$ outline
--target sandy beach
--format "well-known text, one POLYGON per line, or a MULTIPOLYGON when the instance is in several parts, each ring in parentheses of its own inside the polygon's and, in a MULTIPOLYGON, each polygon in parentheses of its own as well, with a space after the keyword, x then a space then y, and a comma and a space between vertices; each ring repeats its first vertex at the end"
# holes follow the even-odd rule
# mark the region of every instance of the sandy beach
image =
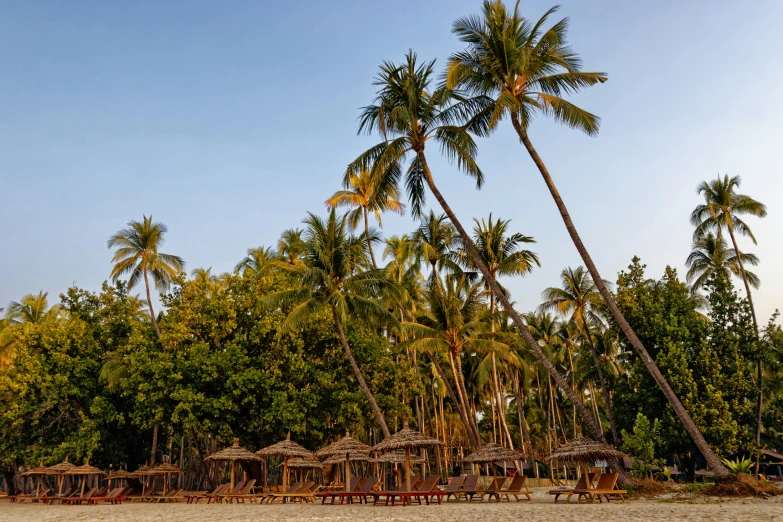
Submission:
POLYGON ((60 521, 145 522, 153 521, 202 522, 257 521, 261 520, 288 521, 310 520, 329 521, 369 520, 387 522, 401 520, 431 521, 492 520, 523 519, 527 521, 602 522, 609 520, 637 521, 660 520, 698 520, 722 522, 733 521, 783 521, 783 498, 761 499, 706 499, 702 497, 692 500, 638 500, 621 503, 585 505, 569 504, 553 504, 541 489, 534 495, 532 503, 450 503, 441 505, 398 507, 375 507, 371 505, 293 505, 217 504, 207 505, 126 503, 121 505, 75 506, 54 506, 34 504, 12 504, 6 501, 0 502, 0 520, 25 522, 60 521))

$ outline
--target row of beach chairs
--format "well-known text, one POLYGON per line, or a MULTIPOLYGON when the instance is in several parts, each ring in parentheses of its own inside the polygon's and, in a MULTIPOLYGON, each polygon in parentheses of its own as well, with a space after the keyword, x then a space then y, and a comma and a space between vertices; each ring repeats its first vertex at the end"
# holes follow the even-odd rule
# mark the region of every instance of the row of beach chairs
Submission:
POLYGON ((548 495, 553 495, 556 504, 560 496, 566 496, 565 503, 570 502, 571 497, 577 495, 577 502, 580 504, 583 498, 589 502, 593 502, 597 499, 599 502, 603 502, 602 498, 609 502, 613 499, 625 502, 624 495, 628 492, 625 490, 621 490, 617 488, 618 473, 608 473, 604 474, 590 473, 587 479, 584 474, 579 480, 574 488, 563 488, 548 491, 548 495), (593 487, 596 477, 599 482, 593 487), (587 487, 589 479, 590 488, 587 487))

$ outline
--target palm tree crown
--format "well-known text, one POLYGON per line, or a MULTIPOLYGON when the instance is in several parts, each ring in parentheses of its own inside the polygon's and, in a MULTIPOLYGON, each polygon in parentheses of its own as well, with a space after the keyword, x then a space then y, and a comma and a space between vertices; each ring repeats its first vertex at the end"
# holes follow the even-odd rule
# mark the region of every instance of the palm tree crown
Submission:
POLYGON ((739 216, 748 215, 759 217, 765 217, 767 213, 765 205, 748 196, 736 192, 741 182, 740 176, 730 177, 725 175, 709 182, 702 182, 697 188, 697 192, 704 196, 705 202, 697 206, 692 213, 691 222, 696 227, 693 238, 697 239, 712 231, 719 235, 723 229, 731 234, 736 233, 750 238, 756 245, 756 239, 750 228, 739 216))
POLYGON ((603 301, 587 271, 580 265, 577 269, 567 268, 561 272, 561 287, 548 287, 542 294, 543 304, 539 307, 543 311, 556 311, 561 315, 575 321, 580 328, 595 327, 604 324, 603 319, 599 311, 603 301))
MULTIPOLYGON (((709 232, 706 236, 696 239, 693 244, 692 251, 686 260, 687 274, 687 281, 691 286, 691 290, 695 291, 703 287, 711 275, 717 270, 723 271, 726 275, 733 274, 738 277, 742 278, 742 272, 739 265, 737 253, 733 249, 728 247, 726 240, 709 232)), ((753 253, 740 253, 743 264, 755 266, 760 262, 753 253)), ((755 273, 745 270, 745 275, 750 285, 755 288, 760 287, 760 280, 755 273)))

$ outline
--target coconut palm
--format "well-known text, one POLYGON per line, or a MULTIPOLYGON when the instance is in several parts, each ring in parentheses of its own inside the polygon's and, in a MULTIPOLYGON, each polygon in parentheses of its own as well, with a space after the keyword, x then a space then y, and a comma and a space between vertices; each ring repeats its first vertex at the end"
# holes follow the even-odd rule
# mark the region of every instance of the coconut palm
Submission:
POLYGON ((115 264, 111 273, 112 280, 116 282, 124 275, 129 274, 127 286, 129 290, 133 288, 143 279, 145 286, 150 315, 159 339, 161 334, 153 308, 151 298, 149 277, 151 276, 157 290, 163 292, 168 289, 173 278, 186 267, 184 260, 179 256, 158 252, 164 241, 164 237, 168 230, 165 224, 153 222, 151 217, 144 216, 142 221, 130 221, 127 228, 120 230, 108 240, 108 247, 116 249, 112 260, 115 264))
MULTIPOLYGON (((735 192, 741 184, 741 177, 725 175, 709 182, 701 182, 696 192, 704 196, 704 203, 697 206, 691 214, 691 223, 695 226, 694 239, 696 240, 713 231, 719 238, 724 230, 730 235, 736 259, 745 288, 756 336, 760 335, 750 288, 751 283, 744 267, 744 260, 737 243, 736 234, 747 236, 756 244, 756 240, 749 226, 740 217, 746 215, 763 218, 767 213, 765 205, 746 195, 735 192)), ((763 388, 763 360, 759 358, 757 366, 758 383, 759 387, 756 442, 760 447, 762 426, 763 388)), ((758 471, 758 459, 755 470, 758 471)))
POLYGON ((286 268, 297 276, 298 287, 270 294, 261 300, 262 307, 269 309, 282 309, 287 311, 287 315, 280 328, 280 334, 294 330, 322 310, 330 310, 340 341, 361 389, 367 399, 386 438, 390 433, 381 411, 359 368, 347 339, 343 326, 349 316, 361 318, 365 321, 374 321, 380 325, 397 328, 400 324, 376 299, 393 291, 393 286, 383 270, 358 271, 362 258, 366 259, 364 234, 357 236, 350 235, 347 215, 338 216, 333 208, 326 221, 310 212, 304 222, 306 226, 303 236, 304 249, 300 265, 290 265, 286 268))
POLYGON ((251 275, 257 278, 261 278, 270 273, 278 259, 277 254, 273 251, 271 247, 266 248, 262 247, 248 249, 247 256, 236 265, 234 270, 245 275, 251 275))
POLYGON ((290 264, 296 264, 300 261, 300 257, 306 249, 306 247, 302 238, 303 230, 296 228, 283 230, 278 243, 278 255, 284 260, 290 264))
MULTIPOLYGON (((748 265, 756 266, 760 262, 754 254, 748 253, 741 253, 737 256, 737 251, 728 247, 724 238, 710 232, 705 236, 694 239, 692 250, 686 261, 687 273, 687 280, 693 292, 702 288, 711 275, 717 270, 725 273, 727 277, 731 274, 743 278, 743 271, 740 267, 739 260, 741 259, 743 266, 748 265)), ((749 285, 756 289, 760 286, 760 281, 757 275, 745 269, 744 274, 749 285)))
POLYGON ((440 270, 447 267, 454 271, 454 267, 450 259, 451 248, 455 246, 457 234, 455 229, 445 214, 437 215, 432 211, 421 221, 420 227, 413 234, 413 240, 417 246, 416 262, 425 261, 431 266, 430 276, 431 284, 435 284, 439 280, 436 274, 440 270))
POLYGON ((364 170, 357 174, 349 177, 345 190, 338 191, 330 198, 326 202, 327 209, 331 210, 344 205, 354 209, 348 213, 349 224, 355 230, 358 226, 361 219, 364 223, 365 233, 368 241, 367 245, 373 267, 378 268, 370 240, 371 236, 369 224, 369 213, 373 213, 379 225, 382 226, 381 213, 389 211, 404 215, 404 206, 399 200, 399 193, 397 187, 392 184, 382 183, 383 179, 381 176, 373 176, 369 170, 364 170))
POLYGON ((385 174, 393 183, 400 184, 403 171, 412 213, 416 216, 421 216, 425 199, 425 186, 429 188, 456 229, 469 255, 525 340, 527 346, 577 408, 591 436, 603 441, 603 434, 595 421, 564 377, 549 360, 530 334, 521 318, 482 260, 470 237, 436 185, 425 154, 427 142, 434 142, 448 159, 454 161, 461 170, 476 180, 477 187, 481 186, 483 175, 475 161, 477 147, 469 132, 470 128, 478 131, 486 118, 479 116, 473 119, 465 119, 472 114, 482 114, 487 101, 479 98, 463 101, 452 91, 443 87, 432 88, 434 61, 418 65, 415 53, 409 52, 401 66, 387 62, 383 64, 374 84, 380 87, 373 103, 363 109, 359 132, 379 132, 384 140, 362 154, 347 167, 346 178, 364 169, 372 168, 385 174))
POLYGON ((215 281, 216 277, 211 272, 211 267, 206 269, 202 268, 196 268, 191 272, 191 276, 196 283, 200 284, 209 284, 215 281))
POLYGON ((547 20, 558 8, 551 8, 537 21, 528 20, 519 14, 518 1, 511 13, 501 0, 484 0, 482 15, 461 18, 453 23, 453 32, 467 45, 466 49, 451 56, 448 65, 445 86, 454 89, 464 89, 482 100, 491 99, 491 103, 472 121, 471 130, 482 135, 490 134, 507 115, 523 145, 533 160, 553 198, 570 236, 610 313, 661 389, 677 415, 719 479, 731 480, 732 476, 709 446, 698 428, 621 312, 582 241, 565 204, 546 166, 530 139, 529 129, 535 115, 549 116, 559 123, 595 136, 599 129, 600 121, 598 117, 568 101, 563 97, 607 80, 606 73, 581 71, 581 58, 567 44, 568 18, 562 19, 546 29, 547 20))
POLYGON ((406 320, 405 314, 411 321, 410 314, 415 314, 420 300, 422 276, 420 270, 420 264, 417 258, 418 245, 407 233, 400 236, 391 236, 385 242, 385 247, 382 255, 384 260, 388 257, 390 261, 385 268, 388 277, 397 285, 401 295, 398 305, 401 313, 400 321, 406 320))
POLYGON ((595 329, 600 330, 605 323, 598 310, 602 304, 602 299, 587 271, 580 265, 577 269, 567 268, 561 272, 561 287, 550 287, 544 290, 542 294, 543 303, 539 306, 541 310, 555 311, 568 320, 573 320, 587 340, 591 351, 593 360, 598 376, 612 433, 614 445, 619 448, 620 444, 619 434, 614 419, 610 396, 591 330, 595 329))
POLYGON ((10 303, 4 317, 0 322, 0 368, 10 365, 14 357, 19 333, 21 329, 27 328, 33 325, 39 325, 52 322, 64 317, 65 312, 59 303, 49 307, 48 303, 48 293, 42 291, 37 294, 29 294, 23 297, 21 301, 10 303))

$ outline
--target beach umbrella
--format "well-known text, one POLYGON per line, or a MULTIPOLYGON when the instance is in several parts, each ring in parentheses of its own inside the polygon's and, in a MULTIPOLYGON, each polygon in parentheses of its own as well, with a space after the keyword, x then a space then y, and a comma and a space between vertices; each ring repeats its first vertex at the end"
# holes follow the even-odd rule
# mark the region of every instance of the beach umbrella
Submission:
POLYGON ((407 428, 407 422, 404 428, 388 438, 373 447, 371 451, 384 453, 397 450, 404 450, 405 454, 405 491, 411 491, 410 476, 410 450, 423 448, 434 447, 444 445, 441 441, 427 436, 417 431, 407 428))
POLYGON ((131 473, 125 470, 121 469, 117 471, 112 473, 107 476, 107 480, 109 484, 115 480, 125 480, 139 478, 135 473, 131 473))
POLYGON ((84 465, 70 469, 64 472, 63 475, 78 476, 82 476, 81 491, 81 495, 84 496, 85 478, 88 476, 102 476, 106 474, 103 471, 90 465, 89 464, 89 459, 87 459, 84 465))
MULTIPOLYGON (((567 462, 567 461, 578 462, 582 464, 586 479, 589 475, 589 470, 587 466, 587 461, 618 458, 617 459, 629 458, 625 454, 606 444, 598 442, 586 437, 582 437, 571 441, 560 446, 553 451, 545 460, 567 462)), ((590 489, 590 484, 588 480, 586 489, 590 489)))
POLYGON ((288 463, 289 459, 298 457, 308 459, 314 458, 313 453, 295 442, 291 441, 289 432, 286 439, 277 443, 257 451, 256 455, 260 457, 267 457, 274 456, 283 458, 283 475, 282 492, 285 493, 287 489, 288 473, 288 463))
MULTIPOLYGON (((296 468, 295 469, 305 470, 305 480, 306 480, 310 470, 323 470, 323 464, 319 461, 313 457, 309 458, 303 458, 299 457, 293 458, 288 461, 288 469, 296 468)), ((279 465, 282 466, 283 462, 279 465)))
POLYGON ((58 494, 62 495, 63 478, 63 474, 67 471, 76 467, 75 465, 69 462, 67 456, 64 462, 62 462, 49 467, 48 468, 50 474, 57 475, 58 487, 58 494))
POLYGON ((370 450, 370 446, 347 435, 346 436, 324 448, 315 452, 318 457, 334 457, 341 456, 345 467, 345 492, 349 491, 349 484, 351 480, 351 475, 350 460, 367 460, 367 456, 370 450), (360 457, 359 459, 351 459, 352 455, 356 455, 360 457))
POLYGON ((25 472, 20 475, 23 476, 27 476, 36 477, 36 497, 39 493, 41 488, 41 476, 52 474, 47 467, 44 467, 42 461, 40 466, 32 468, 25 472))
MULTIPOLYGON (((404 451, 394 451, 381 455, 377 458, 371 459, 371 462, 377 463, 404 464, 406 456, 404 451)), ((410 455, 409 460, 411 464, 420 464, 426 462, 424 458, 418 455, 410 455)))
POLYGON ((477 464, 486 463, 492 463, 500 461, 504 462, 504 476, 505 474, 505 464, 507 460, 521 460, 527 456, 524 452, 517 450, 512 450, 495 443, 488 443, 478 450, 462 459, 465 462, 477 464))
POLYGON ((177 474, 186 472, 177 466, 167 462, 156 466, 150 469, 145 473, 148 475, 165 475, 164 482, 163 493, 165 496, 167 489, 167 485, 169 476, 173 473, 177 474))
POLYGON ((205 458, 204 461, 226 461, 230 462, 231 470, 230 483, 232 492, 234 488, 234 479, 235 463, 238 461, 260 461, 260 458, 248 450, 240 446, 239 446, 239 438, 233 438, 233 445, 215 453, 205 458))

